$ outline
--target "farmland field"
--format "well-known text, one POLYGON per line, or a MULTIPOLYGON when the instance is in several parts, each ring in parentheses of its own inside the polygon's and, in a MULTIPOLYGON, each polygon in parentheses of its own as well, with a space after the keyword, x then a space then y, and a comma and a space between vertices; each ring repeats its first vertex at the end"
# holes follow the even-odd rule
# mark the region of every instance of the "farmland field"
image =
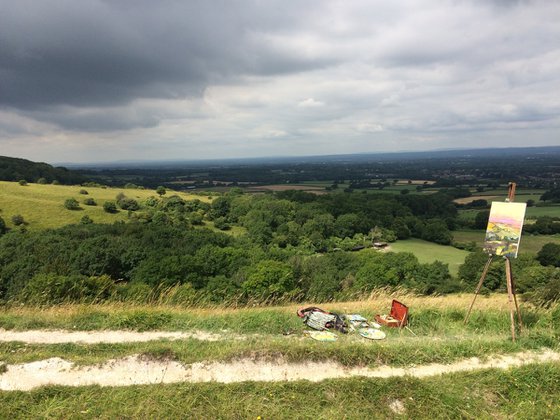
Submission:
MULTIPOLYGON (((538 253, 544 244, 552 242, 560 244, 560 235, 522 235, 520 244, 519 253, 538 253)), ((475 242, 478 247, 482 248, 485 236, 485 231, 465 230, 460 231, 453 231, 454 241, 463 243, 470 242, 475 242)))
POLYGON ((430 263, 437 260, 449 265, 450 272, 453 276, 457 275, 459 266, 463 263, 465 258, 469 253, 466 251, 460 250, 450 246, 445 246, 436 244, 419 239, 408 239, 406 240, 400 240, 390 244, 390 250, 396 252, 409 252, 414 254, 418 259, 420 263, 430 263))

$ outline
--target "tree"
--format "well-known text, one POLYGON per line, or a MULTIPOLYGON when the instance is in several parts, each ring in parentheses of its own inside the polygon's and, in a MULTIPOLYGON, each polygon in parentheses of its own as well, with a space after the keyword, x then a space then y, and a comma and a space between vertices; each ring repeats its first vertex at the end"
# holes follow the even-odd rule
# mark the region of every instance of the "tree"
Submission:
POLYGON ((76 199, 72 198, 68 198, 70 199, 66 199, 64 203, 64 207, 69 210, 79 210, 80 208, 79 202, 76 199))
POLYGON ((476 215, 474 221, 474 228, 477 229, 486 229, 488 223, 490 212, 489 210, 485 210, 483 211, 479 211, 476 215))
POLYGON ((537 254, 537 260, 544 266, 549 266, 551 265, 556 267, 560 267, 560 244, 552 243, 546 243, 537 254))
POLYGON ((107 201, 103 204, 103 208, 105 212, 110 213, 115 213, 118 211, 117 208, 116 203, 112 201, 107 201))
POLYGON ((166 194, 166 190, 165 187, 161 186, 158 186, 156 190, 156 193, 160 196, 162 196, 166 194))

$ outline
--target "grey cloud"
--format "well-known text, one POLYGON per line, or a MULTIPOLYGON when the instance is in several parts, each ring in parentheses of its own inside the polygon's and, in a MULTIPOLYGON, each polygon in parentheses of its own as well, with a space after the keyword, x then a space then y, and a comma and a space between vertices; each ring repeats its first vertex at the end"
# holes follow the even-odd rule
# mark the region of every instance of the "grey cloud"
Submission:
POLYGON ((88 0, 42 1, 23 0, 16 2, 4 1, 0 18, 0 104, 21 109, 29 109, 45 106, 67 104, 82 106, 122 104, 136 98, 171 98, 200 94, 208 83, 227 80, 240 74, 262 74, 269 75, 304 70, 327 65, 330 61, 320 57, 303 57, 294 50, 282 50, 255 40, 254 34, 263 31, 275 31, 284 36, 293 28, 288 27, 290 16, 295 19, 292 23, 298 24, 295 8, 287 8, 280 2, 267 2, 267 7, 258 7, 259 3, 231 1, 220 3, 197 1, 188 2, 176 1, 141 2, 88 0), (288 15, 275 14, 274 7, 292 10, 288 15))

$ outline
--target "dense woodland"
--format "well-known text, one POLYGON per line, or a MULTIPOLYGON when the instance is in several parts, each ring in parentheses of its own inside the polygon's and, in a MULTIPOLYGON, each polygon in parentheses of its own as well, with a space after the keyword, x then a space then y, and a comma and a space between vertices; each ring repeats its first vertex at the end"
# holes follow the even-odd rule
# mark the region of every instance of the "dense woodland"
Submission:
MULTIPOLYGON (((453 190, 447 189, 431 195, 369 194, 342 192, 319 195, 296 191, 254 195, 246 194, 240 189, 233 189, 208 203, 197 200, 184 200, 175 195, 155 197, 139 203, 120 193, 114 204, 129 214, 129 222, 109 225, 95 224, 86 219, 80 224, 39 232, 27 232, 24 227, 7 232, 0 226, 0 298, 5 301, 55 303, 69 300, 78 301, 128 300, 150 302, 165 294, 172 296, 172 301, 183 304, 268 302, 282 300, 305 300, 318 302, 363 296, 380 287, 400 287, 426 294, 473 290, 488 255, 474 249, 460 270, 458 278, 452 278, 446 265, 442 263, 421 264, 412 253, 381 252, 370 247, 375 242, 386 242, 413 237, 445 245, 452 244, 451 231, 468 223, 458 219, 453 190)), ((560 289, 560 246, 552 244, 537 255, 523 256, 513 261, 520 291, 546 303, 556 298, 560 289)), ((485 290, 501 290, 504 286, 503 262, 497 261, 491 266, 485 290)), ((560 221, 547 217, 544 224, 557 231, 560 221)), ((453 244, 468 249, 468 244, 453 244)))

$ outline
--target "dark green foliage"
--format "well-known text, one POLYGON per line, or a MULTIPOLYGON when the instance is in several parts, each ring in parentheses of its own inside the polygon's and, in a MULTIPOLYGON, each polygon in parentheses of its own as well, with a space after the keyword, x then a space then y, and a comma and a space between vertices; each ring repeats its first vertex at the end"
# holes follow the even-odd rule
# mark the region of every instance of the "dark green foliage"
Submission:
POLYGON ((135 211, 140 209, 139 205, 137 201, 131 198, 130 198, 125 197, 119 200, 118 199, 118 204, 121 209, 126 210, 135 211))
POLYGON ((560 202, 560 188, 554 188, 550 190, 545 192, 540 198, 541 202, 542 201, 560 202))
POLYGON ((24 220, 23 216, 19 215, 15 215, 11 217, 12 222, 15 226, 19 226, 25 224, 25 220, 24 220))
POLYGON ((72 198, 68 198, 70 199, 66 199, 64 203, 64 207, 69 210, 79 210, 80 208, 79 202, 76 199, 72 198))
POLYGON ((2 217, 0 217, 0 235, 4 234, 7 230, 6 224, 2 217))
POLYGON ((88 195, 88 191, 84 189, 82 189, 78 192, 83 195, 88 195))
POLYGON ((110 213, 115 213, 118 211, 117 208, 116 203, 112 201, 107 201, 103 204, 103 208, 105 212, 110 213))
POLYGON ((24 179, 22 179, 18 181, 19 185, 24 186, 28 185, 27 181, 24 179))
POLYGON ((86 205, 92 206, 96 206, 97 205, 96 201, 92 198, 87 198, 82 202, 86 205))
POLYGON ((476 229, 486 229, 488 223, 490 211, 488 210, 482 210, 484 211, 480 211, 476 214, 473 227, 476 229))
POLYGON ((165 187, 161 186, 158 186, 156 190, 156 193, 161 196, 165 195, 166 194, 166 190, 165 187))
POLYGON ((529 233, 539 234, 543 234, 547 235, 560 233, 560 219, 547 216, 537 218, 536 223, 530 224, 526 224, 523 228, 524 232, 529 233))
POLYGON ((547 266, 551 266, 560 267, 560 244, 550 243, 546 243, 537 254, 537 259, 542 265, 547 266))
POLYGON ((56 179, 63 184, 81 184, 85 179, 83 176, 62 167, 55 168, 45 163, 38 163, 23 159, 6 157, 0 156, 0 180, 9 181, 37 180, 38 183, 43 184, 49 183, 56 179))
POLYGON ((88 215, 84 215, 80 220, 80 223, 83 224, 92 224, 93 222, 93 221, 88 215))

